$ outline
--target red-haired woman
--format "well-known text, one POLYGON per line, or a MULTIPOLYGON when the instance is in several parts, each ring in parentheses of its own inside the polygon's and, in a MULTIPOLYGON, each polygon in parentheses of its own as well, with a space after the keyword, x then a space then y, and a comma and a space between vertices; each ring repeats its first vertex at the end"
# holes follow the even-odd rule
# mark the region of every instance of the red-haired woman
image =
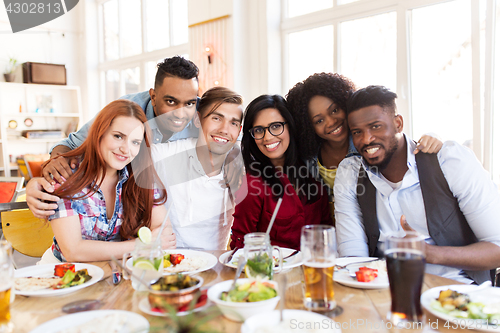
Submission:
MULTIPOLYGON (((109 260, 111 256, 120 257, 126 252, 134 249, 134 237, 141 226, 151 227, 155 238, 167 211, 163 204, 166 200, 166 193, 160 180, 154 170, 144 124, 147 120, 142 109, 136 103, 126 100, 117 100, 107 105, 97 116, 84 143, 79 147, 63 155, 67 157, 77 156, 80 160, 79 167, 54 193, 60 198, 55 214, 48 218, 55 236, 53 245, 43 256, 41 263, 60 261, 84 262, 89 261, 109 260)), ((161 236, 163 248, 175 247, 175 237, 169 224, 161 236)))

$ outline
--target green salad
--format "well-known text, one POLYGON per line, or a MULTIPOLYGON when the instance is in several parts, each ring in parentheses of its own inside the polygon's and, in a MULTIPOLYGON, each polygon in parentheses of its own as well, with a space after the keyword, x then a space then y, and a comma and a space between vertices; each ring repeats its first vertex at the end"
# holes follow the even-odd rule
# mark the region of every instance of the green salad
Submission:
POLYGON ((271 283, 264 281, 257 280, 250 282, 239 285, 228 293, 229 292, 223 292, 220 298, 224 301, 233 302, 255 302, 267 300, 273 298, 277 296, 277 292, 271 283))
POLYGON ((466 294, 461 293, 449 289, 441 291, 439 297, 431 302, 430 307, 435 310, 459 319, 475 319, 493 321, 500 321, 500 312, 495 308, 487 306, 480 302, 471 302, 469 296, 466 294))

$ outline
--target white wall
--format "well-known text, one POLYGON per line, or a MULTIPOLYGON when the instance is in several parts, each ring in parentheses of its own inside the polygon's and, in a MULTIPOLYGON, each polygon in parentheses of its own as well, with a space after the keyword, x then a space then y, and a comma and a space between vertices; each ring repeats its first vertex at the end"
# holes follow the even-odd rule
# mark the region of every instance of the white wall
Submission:
MULTIPOLYGON (((77 5, 73 10, 51 21, 37 27, 16 33, 12 33, 7 14, 4 8, 0 9, 0 46, 0 69, 3 71, 9 57, 15 57, 19 63, 28 62, 41 62, 61 64, 66 64, 68 85, 80 85, 81 72, 85 70, 80 65, 81 43, 83 39, 83 35, 80 24, 80 11, 82 6, 77 5)), ((22 76, 17 76, 15 82, 22 82, 22 76)))
POLYGON ((232 68, 233 78, 233 84, 232 88, 243 96, 246 104, 259 95, 281 93, 281 46, 279 28, 280 21, 279 12, 280 1, 274 0, 188 0, 188 21, 190 25, 230 14, 230 37, 228 43, 230 50, 226 64, 232 68))
MULTIPOLYGON (((82 79, 86 71, 86 67, 82 65, 82 56, 84 37, 82 22, 81 18, 82 14, 83 0, 77 6, 67 13, 51 21, 39 26, 13 34, 12 32, 5 7, 1 6, 0 11, 0 53, 0 71, 3 73, 9 58, 14 56, 18 61, 19 65, 24 62, 35 62, 61 64, 66 65, 67 77, 67 85, 81 86, 84 114, 86 109, 87 92, 82 85, 82 79)), ((22 82, 22 73, 21 66, 17 66, 15 82, 22 82)), ((0 81, 4 81, 3 75, 1 75, 0 81)))

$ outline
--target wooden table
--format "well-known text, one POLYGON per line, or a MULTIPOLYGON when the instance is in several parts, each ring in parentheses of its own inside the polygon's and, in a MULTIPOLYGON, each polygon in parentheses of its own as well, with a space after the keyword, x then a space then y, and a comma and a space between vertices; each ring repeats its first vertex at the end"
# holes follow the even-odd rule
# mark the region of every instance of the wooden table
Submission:
MULTIPOLYGON (((125 280, 115 287, 111 282, 111 271, 107 262, 92 263, 103 268, 105 272, 104 278, 96 284, 65 296, 40 298, 34 297, 16 296, 15 302, 11 306, 12 320, 15 326, 15 332, 28 332, 43 323, 57 317, 65 315, 61 310, 64 305, 74 301, 88 299, 99 299, 103 304, 102 309, 114 309, 132 311, 140 314, 148 319, 154 332, 167 331, 159 329, 172 322, 167 318, 151 316, 141 312, 137 305, 148 293, 134 291, 131 286, 130 281, 125 280)), ((343 313, 334 319, 344 332, 376 332, 403 331, 395 329, 389 329, 385 319, 391 303, 389 289, 368 290, 346 287, 335 283, 335 297, 338 303, 343 309, 343 313)), ((302 276, 302 270, 300 266, 287 272, 288 286, 285 306, 289 309, 303 309, 302 301, 303 295, 301 282, 302 276)), ((217 283, 234 278, 235 270, 222 265, 218 263, 213 269, 199 274, 203 277, 205 286, 211 286, 217 283)), ((239 333, 241 324, 225 319, 220 313, 216 318, 211 320, 208 324, 211 328, 230 333, 239 333)), ((426 313, 427 317, 424 329, 406 330, 403 332, 420 332, 445 331, 444 321, 426 313)), ((438 286, 458 283, 452 280, 432 275, 425 275, 423 291, 438 286)), ((217 257, 225 251, 208 251, 217 257)), ((205 312, 200 312, 195 316, 203 316, 205 312)))

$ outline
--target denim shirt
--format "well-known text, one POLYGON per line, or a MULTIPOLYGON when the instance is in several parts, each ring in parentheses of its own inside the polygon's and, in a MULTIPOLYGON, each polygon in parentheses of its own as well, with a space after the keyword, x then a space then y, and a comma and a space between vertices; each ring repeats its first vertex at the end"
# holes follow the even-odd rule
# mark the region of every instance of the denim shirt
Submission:
MULTIPOLYGON (((318 154, 314 157, 306 161, 305 162, 309 172, 314 178, 316 181, 320 182, 326 186, 325 182, 322 179, 319 173, 318 163, 318 159, 320 148, 318 150, 318 154)), ((348 151, 345 157, 346 158, 359 155, 358 151, 356 149, 353 143, 352 138, 349 134, 349 144, 348 151)), ((329 189, 332 195, 333 195, 333 189, 329 189)))
MULTIPOLYGON (((119 233, 123 218, 123 207, 121 197, 123 185, 129 177, 127 168, 123 168, 119 173, 119 179, 116 188, 115 206, 112 217, 108 220, 106 210, 106 204, 104 196, 100 188, 90 197, 83 199, 62 199, 57 203, 59 207, 56 209, 54 214, 47 219, 50 221, 61 218, 78 215, 80 220, 82 239, 87 240, 112 241, 122 241, 119 233)), ((61 261, 66 261, 63 255, 55 237, 53 239, 52 251, 55 257, 61 261)), ((79 197, 89 192, 87 187, 80 192, 74 195, 74 197, 79 197)))
MULTIPOLYGON (((138 104, 144 111, 147 119, 152 131, 153 143, 159 143, 163 141, 163 136, 156 123, 154 110, 150 99, 149 91, 142 92, 123 96, 119 99, 125 99, 130 100, 138 104)), ((88 135, 90 127, 95 119, 95 116, 94 118, 81 127, 77 132, 70 133, 68 137, 55 144, 51 149, 52 150, 55 146, 62 145, 69 147, 72 150, 80 146, 84 141, 88 135)), ((173 141, 193 137, 198 137, 199 130, 194 125, 192 119, 185 128, 181 131, 173 134, 167 141, 173 141)))

